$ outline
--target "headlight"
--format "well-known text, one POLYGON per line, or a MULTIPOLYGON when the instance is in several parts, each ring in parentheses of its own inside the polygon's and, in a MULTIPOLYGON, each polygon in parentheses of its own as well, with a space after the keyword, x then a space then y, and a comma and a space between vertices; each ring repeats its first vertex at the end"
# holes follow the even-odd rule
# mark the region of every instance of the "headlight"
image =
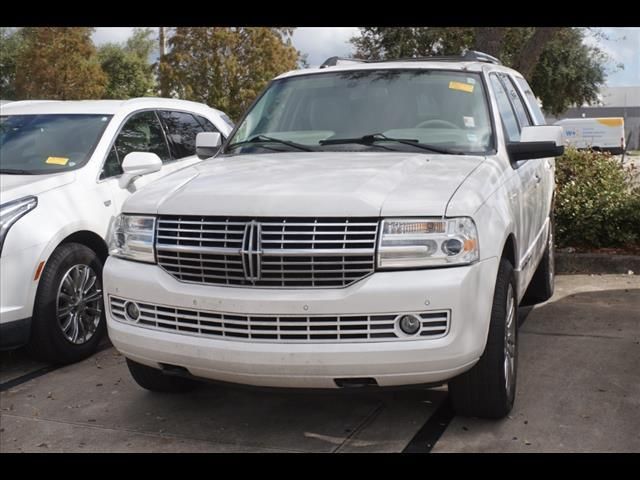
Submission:
POLYGON ((122 214, 116 217, 111 227, 108 237, 109 250, 109 254, 117 257, 151 263, 155 263, 154 241, 155 235, 155 217, 122 214))
POLYGON ((12 201, 0 206, 0 254, 1 254, 4 241, 9 230, 17 221, 19 219, 37 206, 37 197, 33 196, 29 196, 13 201, 12 201))
POLYGON ((479 251, 477 230, 472 219, 467 217, 446 219, 385 219, 382 223, 382 233, 378 250, 378 268, 410 268, 469 264, 479 259, 479 251))

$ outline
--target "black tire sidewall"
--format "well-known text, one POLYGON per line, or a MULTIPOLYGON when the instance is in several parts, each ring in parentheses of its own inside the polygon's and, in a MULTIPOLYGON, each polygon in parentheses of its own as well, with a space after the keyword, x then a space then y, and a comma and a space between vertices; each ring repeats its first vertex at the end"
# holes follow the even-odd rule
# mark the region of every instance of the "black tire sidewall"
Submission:
POLYGON ((455 411, 461 415, 495 419, 502 418, 507 415, 513 406, 516 394, 518 357, 518 338, 517 321, 518 309, 516 281, 513 267, 504 257, 500 262, 497 274, 487 339, 483 353, 477 363, 468 371, 449 381, 449 392, 455 411), (507 310, 509 286, 511 284, 514 300, 515 345, 514 374, 512 380, 513 387, 510 392, 506 389, 504 368, 505 358, 505 337, 508 314, 507 310))
MULTIPOLYGON (((504 282, 503 291, 494 296, 494 302, 492 312, 489 336, 495 338, 495 342, 491 342, 493 346, 500 345, 503 347, 495 352, 489 352, 485 351, 483 355, 490 355, 496 358, 502 359, 502 368, 504 361, 504 345, 506 333, 508 313, 507 308, 509 299, 508 298, 509 284, 511 285, 513 294, 514 310, 514 316, 512 320, 515 324, 515 334, 514 332, 515 346, 514 371, 512 380, 513 388, 508 393, 505 386, 504 394, 507 410, 511 410, 514 402, 517 383, 519 341, 518 336, 518 306, 516 282, 514 271, 510 263, 502 259, 499 272, 498 282, 504 282), (501 337, 502 341, 498 341, 501 337)), ((500 381, 503 386, 506 382, 504 368, 500 369, 500 381)), ((489 348, 489 341, 486 347, 489 348)))
POLYGON ((80 345, 74 345, 66 339, 59 325, 56 314, 58 289, 65 273, 75 265, 82 264, 90 266, 96 274, 98 287, 102 290, 102 263, 93 250, 81 244, 69 243, 58 247, 48 260, 39 283, 35 301, 31 336, 30 349, 34 355, 54 363, 70 363, 78 361, 94 353, 106 330, 104 301, 102 305, 102 315, 97 329, 93 336, 85 343, 80 345))

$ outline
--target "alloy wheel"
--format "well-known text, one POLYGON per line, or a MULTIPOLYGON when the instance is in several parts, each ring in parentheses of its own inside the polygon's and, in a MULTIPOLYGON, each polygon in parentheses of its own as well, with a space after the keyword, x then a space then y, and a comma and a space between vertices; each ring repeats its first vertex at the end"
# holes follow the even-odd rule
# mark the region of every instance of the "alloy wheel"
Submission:
POLYGON ((56 301, 56 317, 60 328, 66 340, 76 345, 82 345, 91 339, 97 330, 102 315, 102 292, 97 275, 89 265, 77 264, 72 267, 65 273, 59 286, 56 301))

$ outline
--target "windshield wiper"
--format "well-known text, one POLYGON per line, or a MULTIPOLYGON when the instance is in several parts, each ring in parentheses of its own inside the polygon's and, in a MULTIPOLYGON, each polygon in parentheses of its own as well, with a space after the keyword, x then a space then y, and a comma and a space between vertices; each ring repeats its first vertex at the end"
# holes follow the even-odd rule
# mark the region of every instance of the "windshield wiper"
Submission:
POLYGON ((409 145, 418 148, 436 153, 445 154, 458 154, 458 152, 430 145, 419 143, 417 139, 407 139, 387 137, 387 136, 381 133, 374 133, 355 138, 343 138, 323 140, 318 142, 322 145, 334 145, 351 143, 355 143, 367 145, 371 145, 377 142, 392 142, 409 145))
POLYGON ((0 169, 0 174, 4 174, 23 175, 34 175, 35 173, 31 171, 18 169, 0 169))
POLYGON ((227 149, 231 149, 240 146, 249 144, 270 143, 270 142, 283 144, 304 151, 313 151, 312 149, 303 145, 298 143, 276 138, 263 135, 257 135, 248 140, 233 143, 228 146, 227 149))

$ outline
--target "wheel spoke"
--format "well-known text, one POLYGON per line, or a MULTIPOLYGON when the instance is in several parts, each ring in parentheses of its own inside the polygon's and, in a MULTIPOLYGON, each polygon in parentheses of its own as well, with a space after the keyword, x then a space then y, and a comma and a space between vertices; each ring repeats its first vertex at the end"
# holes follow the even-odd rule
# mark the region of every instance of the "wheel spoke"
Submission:
POLYGON ((75 313, 73 317, 73 328, 71 338, 72 343, 76 343, 77 341, 80 328, 79 323, 79 314, 75 313))
POLYGON ((90 277, 91 271, 89 267, 85 266, 84 265, 80 286, 80 293, 83 294, 87 288, 86 287, 90 277))
POLYGON ((94 301, 99 300, 102 296, 102 292, 101 290, 97 290, 97 291, 88 296, 84 298, 85 303, 93 302, 94 301))
POLYGON ((79 337, 83 342, 86 341, 88 333, 89 333, 88 328, 86 317, 87 316, 83 314, 79 314, 79 328, 80 332, 79 337))
POLYGON ((101 315, 101 308, 87 307, 86 310, 88 312, 94 316, 98 316, 101 315))
POLYGON ((97 280, 97 276, 93 275, 90 275, 83 291, 83 295, 86 295, 89 291, 95 285, 97 280))
POLYGON ((71 313, 72 309, 73 308, 69 305, 66 306, 60 309, 58 309, 58 318, 61 319, 67 316, 71 313))
POLYGON ((72 292, 73 292, 74 286, 72 279, 70 274, 68 273, 64 278, 62 284, 62 285, 72 292))
POLYGON ((64 324, 61 324, 61 328, 63 332, 67 337, 68 335, 67 333, 73 321, 73 316, 74 318, 75 313, 70 313, 67 315, 67 319, 64 324))
POLYGON ((69 273, 70 276, 72 281, 74 294, 77 294, 79 290, 79 286, 80 280, 79 281, 80 274, 80 270, 79 266, 75 266, 69 273))

